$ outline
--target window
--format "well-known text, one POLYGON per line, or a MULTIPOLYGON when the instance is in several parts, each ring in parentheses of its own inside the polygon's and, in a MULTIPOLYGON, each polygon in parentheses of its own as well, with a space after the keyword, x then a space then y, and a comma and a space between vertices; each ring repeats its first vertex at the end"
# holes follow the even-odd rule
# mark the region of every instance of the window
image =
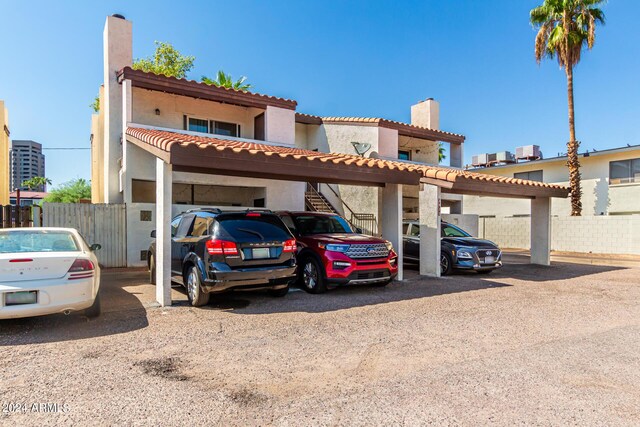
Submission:
POLYGON ((174 237, 177 233, 178 228, 182 217, 181 216, 175 217, 171 223, 171 236, 174 237))
POLYGON ((348 223, 342 218, 336 215, 335 216, 314 215, 310 216, 298 216, 294 217, 296 228, 301 235, 309 235, 331 233, 353 233, 353 231, 348 223))
POLYGON ((187 130, 197 132, 206 133, 210 133, 227 136, 238 137, 240 136, 240 125, 233 123, 202 119, 201 118, 189 117, 187 121, 187 130))
POLYGON ((536 171, 532 171, 524 172, 514 173, 514 178, 519 179, 543 182, 543 170, 534 170, 536 171))
POLYGON ((405 160, 410 161, 411 159, 411 152, 409 151, 398 151, 398 160, 405 160))
POLYGON ((285 225, 293 232, 295 232, 295 225, 290 215, 282 215, 281 218, 285 225))
POLYGON ((175 237, 184 237, 189 234, 193 220, 195 216, 194 214, 188 214, 181 218, 183 219, 182 220, 178 227, 175 237))
POLYGON ((470 235, 461 229, 450 224, 442 224, 442 232, 441 230, 442 237, 470 237, 470 235))
POLYGON ((408 234, 413 237, 419 237, 420 235, 420 228, 418 224, 409 224, 409 232, 408 234))
POLYGON ((188 130, 191 131, 197 132, 208 133, 209 131, 208 125, 209 125, 208 121, 206 120, 194 118, 189 117, 188 122, 188 130))
POLYGON ((190 235, 192 237, 200 237, 205 236, 209 234, 210 227, 213 222, 213 216, 205 214, 198 214, 195 218, 193 226, 190 235))
POLYGON ((42 230, 10 231, 12 232, 2 230, 0 233, 0 253, 15 253, 38 252, 76 252, 80 250, 74 237, 69 232, 42 230))
POLYGON ((610 184, 616 184, 627 183, 640 182, 640 158, 635 159, 623 160, 610 162, 610 172, 609 176, 610 180, 610 184))
POLYGON ((217 216, 217 220, 219 224, 220 238, 224 239, 228 236, 239 241, 283 241, 291 238, 290 232, 277 215, 269 214, 263 214, 259 216, 252 217, 248 217, 244 214, 222 214, 217 216))
POLYGON ((213 129, 212 133, 220 135, 230 136, 235 137, 239 136, 239 130, 240 126, 236 124, 232 123, 214 121, 213 129))

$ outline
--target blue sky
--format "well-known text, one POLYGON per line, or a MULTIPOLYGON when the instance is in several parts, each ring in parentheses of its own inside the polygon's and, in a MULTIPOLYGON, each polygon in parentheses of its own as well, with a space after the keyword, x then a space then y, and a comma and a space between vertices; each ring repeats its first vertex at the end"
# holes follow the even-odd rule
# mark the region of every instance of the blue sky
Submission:
MULTIPOLYGON (((0 69, 0 97, 9 107, 12 139, 33 139, 48 147, 89 147, 91 101, 102 81, 102 32, 106 14, 120 13, 133 21, 134 58, 151 55, 154 40, 171 42, 183 53, 198 57, 190 78, 213 74, 221 68, 235 76, 246 75, 258 92, 296 99, 299 112, 321 115, 375 116, 402 121, 410 120, 410 104, 432 96, 441 102, 441 129, 466 135, 465 161, 476 153, 511 150, 520 145, 539 144, 548 158, 563 150, 568 136, 565 74, 551 60, 537 67, 533 57, 534 31, 528 23, 528 11, 542 0, 436 0, 411 2, 209 1, 180 2, 170 1, 0 1, 2 53, 0 69)), ((596 48, 585 54, 575 73, 577 135, 584 149, 602 149, 640 143, 640 33, 635 26, 640 7, 637 0, 612 0, 604 7, 608 25, 598 29, 596 48)), ((90 178, 90 151, 47 151, 47 174, 56 185, 76 177, 90 178)))

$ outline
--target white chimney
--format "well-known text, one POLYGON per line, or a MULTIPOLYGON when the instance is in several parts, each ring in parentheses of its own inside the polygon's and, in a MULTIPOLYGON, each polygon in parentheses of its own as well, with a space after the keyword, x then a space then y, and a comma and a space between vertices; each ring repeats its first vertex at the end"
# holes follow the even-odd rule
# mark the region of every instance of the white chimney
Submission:
POLYGON ((433 129, 439 129, 439 103, 432 98, 429 98, 411 106, 411 124, 417 126, 433 129))
POLYGON ((132 22, 127 20, 121 15, 113 15, 106 18, 103 36, 104 64, 104 105, 100 105, 104 110, 104 191, 105 203, 121 203, 123 199, 119 189, 119 159, 123 156, 121 140, 123 126, 122 121, 122 90, 117 81, 116 73, 125 67, 132 65, 132 22))

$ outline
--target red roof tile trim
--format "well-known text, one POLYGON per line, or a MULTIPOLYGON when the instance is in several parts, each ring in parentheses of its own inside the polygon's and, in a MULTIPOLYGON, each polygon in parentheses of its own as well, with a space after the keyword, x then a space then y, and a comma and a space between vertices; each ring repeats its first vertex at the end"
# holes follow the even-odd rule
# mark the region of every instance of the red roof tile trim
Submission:
POLYGON ((452 183, 457 183, 463 181, 474 181, 480 183, 501 183, 513 185, 523 189, 530 187, 535 187, 568 192, 567 188, 559 185, 540 182, 476 173, 444 167, 423 165, 398 161, 362 157, 355 155, 336 153, 326 153, 266 144, 207 137, 160 130, 128 127, 126 134, 165 152, 169 152, 173 145, 177 144, 181 146, 194 145, 202 149, 214 149, 218 151, 230 150, 236 153, 246 152, 253 155, 260 154, 285 158, 303 159, 309 161, 330 162, 336 164, 355 165, 359 167, 377 168, 403 171, 416 174, 416 185, 423 178, 452 183))
POLYGON ((462 143, 465 139, 464 135, 433 129, 418 126, 382 118, 352 117, 324 117, 316 116, 300 113, 296 113, 296 120, 298 123, 311 124, 335 123, 336 124, 373 124, 379 126, 398 130, 400 135, 403 135, 428 139, 430 138, 447 142, 458 143, 462 143))

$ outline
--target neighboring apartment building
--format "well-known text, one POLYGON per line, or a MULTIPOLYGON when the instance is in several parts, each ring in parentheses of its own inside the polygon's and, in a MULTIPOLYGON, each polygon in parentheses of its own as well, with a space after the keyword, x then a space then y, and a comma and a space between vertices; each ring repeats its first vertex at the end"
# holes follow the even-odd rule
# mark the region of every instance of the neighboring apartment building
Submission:
MULTIPOLYGON (((629 215, 640 214, 640 145, 626 145, 622 147, 581 153, 579 157, 581 167, 583 216, 620 215, 629 215)), ((545 159, 485 168, 471 169, 475 172, 565 185, 569 185, 569 175, 566 156, 545 159)), ((464 214, 477 214, 483 217, 520 217, 529 216, 530 212, 529 204, 526 200, 514 199, 499 199, 490 197, 464 196, 464 214)), ((570 199, 555 199, 552 205, 552 215, 563 217, 570 216, 570 199)))
MULTIPOLYGON (((104 83, 100 90, 100 112, 92 116, 92 203, 126 203, 127 209, 128 265, 142 265, 150 239, 149 233, 155 224, 152 214, 155 202, 156 158, 137 146, 122 140, 128 126, 163 128, 203 136, 214 134, 218 138, 240 141, 259 142, 326 152, 356 154, 373 158, 400 159, 437 165, 439 141, 450 144, 450 164, 456 168, 462 165, 464 136, 439 130, 439 104, 430 98, 411 107, 411 124, 376 118, 318 117, 298 113, 296 101, 248 92, 220 88, 182 79, 178 79, 132 70, 132 23, 119 16, 107 17, 104 33, 104 83)), ((379 217, 378 188, 285 181, 198 173, 194 168, 183 170, 176 168, 172 172, 174 214, 196 206, 229 206, 262 207, 285 210, 303 210, 309 206, 307 188, 314 187, 341 213, 349 218, 352 213, 367 214, 379 217)), ((403 190, 404 206, 408 212, 417 211, 418 186, 407 186, 403 190)), ((445 204, 454 212, 461 212, 462 195, 448 194, 442 197, 445 204)))
POLYGON ((4 101, 0 100, 0 206, 9 204, 10 180, 10 163, 9 158, 10 136, 8 113, 7 109, 5 106, 4 101))
MULTIPOLYGON (((35 177, 45 177, 45 157, 42 153, 42 144, 29 140, 13 140, 11 143, 10 155, 11 159, 11 190, 19 189, 24 190, 30 190, 26 187, 22 186, 23 182, 35 177)), ((43 185, 31 190, 42 192, 46 191, 46 186, 43 185)))

